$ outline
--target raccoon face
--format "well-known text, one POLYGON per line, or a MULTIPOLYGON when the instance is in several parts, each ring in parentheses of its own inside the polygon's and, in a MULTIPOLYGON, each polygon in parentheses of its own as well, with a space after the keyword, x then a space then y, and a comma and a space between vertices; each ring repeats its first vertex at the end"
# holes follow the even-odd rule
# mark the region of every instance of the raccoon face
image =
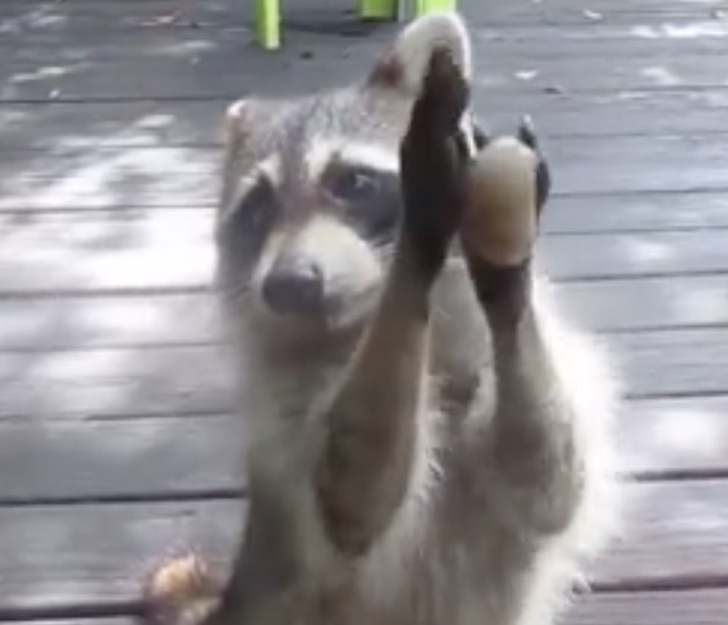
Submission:
MULTIPOLYGON (((363 321, 376 304, 395 241, 401 207, 396 141, 389 140, 368 118, 370 133, 362 132, 359 123, 345 124, 344 113, 334 111, 344 96, 330 94, 283 109, 270 117, 268 128, 259 120, 236 158, 241 164, 234 169, 228 201, 218 217, 218 279, 224 295, 239 302, 241 312, 264 324, 309 331, 338 331, 363 321), (333 114, 336 127, 325 127, 333 114)), ((356 111, 347 106, 348 117, 362 113, 360 100, 356 111)))
POLYGON ((456 16, 432 16, 418 20, 403 31, 392 50, 375 66, 365 80, 353 86, 291 101, 277 102, 252 99, 235 103, 228 111, 222 198, 217 226, 218 280, 222 295, 240 316, 280 333, 335 333, 363 325, 376 307, 392 257, 402 206, 399 182, 399 143, 406 129, 410 109, 433 45, 448 42, 466 69, 469 62, 464 28, 456 16))

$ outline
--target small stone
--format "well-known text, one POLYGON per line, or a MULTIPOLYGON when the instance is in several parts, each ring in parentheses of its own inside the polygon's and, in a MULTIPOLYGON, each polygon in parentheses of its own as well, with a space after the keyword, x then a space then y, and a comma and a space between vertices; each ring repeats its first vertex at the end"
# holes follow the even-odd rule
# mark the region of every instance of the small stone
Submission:
POLYGON ((555 84, 544 87, 543 92, 550 94, 564 94, 566 91, 561 85, 555 84))
POLYGON ((311 51, 307 50, 300 53, 299 58, 306 60, 309 60, 314 58, 314 53, 311 51))

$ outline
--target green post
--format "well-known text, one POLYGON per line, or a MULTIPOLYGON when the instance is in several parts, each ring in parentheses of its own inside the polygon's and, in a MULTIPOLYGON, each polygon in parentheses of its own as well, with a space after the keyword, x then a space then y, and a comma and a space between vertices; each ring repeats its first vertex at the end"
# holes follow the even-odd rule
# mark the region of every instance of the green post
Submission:
POLYGON ((359 0, 359 8, 360 16, 365 19, 395 19, 397 15, 397 6, 398 0, 359 0))
POLYGON ((416 16, 421 16, 431 12, 451 12, 457 10, 457 0, 416 0, 416 16))
POLYGON ((280 48, 281 42, 280 7, 279 0, 256 0, 256 12, 255 17, 256 33, 259 44, 268 50, 280 48))

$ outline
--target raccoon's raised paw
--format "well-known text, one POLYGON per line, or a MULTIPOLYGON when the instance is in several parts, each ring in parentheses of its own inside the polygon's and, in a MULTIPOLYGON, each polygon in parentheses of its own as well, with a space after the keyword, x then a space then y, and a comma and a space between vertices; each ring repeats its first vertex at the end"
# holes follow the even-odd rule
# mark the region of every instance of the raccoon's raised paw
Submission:
POLYGON ((468 198, 460 232, 462 246, 477 295, 484 306, 491 326, 511 330, 521 317, 530 296, 531 260, 538 232, 538 219, 550 189, 550 178, 548 166, 539 149, 535 132, 529 120, 524 120, 516 137, 502 137, 489 142, 473 161, 468 174, 468 198))
POLYGON ((460 127, 460 121, 469 101, 470 91, 465 77, 447 49, 438 47, 432 54, 421 92, 413 107, 409 126, 400 149, 402 189, 404 201, 403 235, 418 257, 427 278, 433 278, 443 263, 452 237, 460 224, 466 193, 466 178, 469 156, 466 142, 460 127))
POLYGON ((529 118, 523 118, 517 136, 499 137, 487 144, 474 160, 468 174, 468 198, 460 232, 466 254, 476 260, 498 267, 516 267, 529 261, 536 241, 540 212, 549 192, 550 183, 548 166, 539 149, 537 137, 529 118))
POLYGON ((145 596, 147 608, 146 622, 164 625, 201 625, 217 606, 223 589, 222 574, 218 571, 213 571, 210 565, 198 556, 190 554, 186 556, 175 558, 159 567, 148 580, 145 596))

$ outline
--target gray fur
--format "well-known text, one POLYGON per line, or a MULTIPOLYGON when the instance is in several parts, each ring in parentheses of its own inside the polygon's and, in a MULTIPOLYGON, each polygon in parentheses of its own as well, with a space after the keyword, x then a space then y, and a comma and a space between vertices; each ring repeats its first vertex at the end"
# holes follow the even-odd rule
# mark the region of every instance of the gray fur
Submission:
MULTIPOLYGON (((360 141, 397 154, 411 111, 411 98, 390 78, 382 82, 380 65, 370 79, 347 89, 284 103, 248 102, 230 118, 223 198, 219 220, 220 288, 234 337, 234 352, 240 359, 240 407, 253 435, 246 459, 251 492, 250 516, 225 598, 206 623, 226 625, 545 625, 551 622, 579 572, 581 561, 599 546, 614 508, 608 438, 605 426, 615 406, 611 377, 596 346, 574 333, 547 301, 543 277, 527 268, 521 278, 517 310, 508 307, 500 295, 480 302, 476 294, 493 277, 467 262, 469 250, 452 254, 436 281, 428 305, 428 288, 401 249, 393 256, 394 242, 365 242, 382 270, 376 293, 353 323, 332 329, 269 318, 256 304, 252 283, 259 257, 237 265, 223 238, 250 169, 273 154, 279 157, 278 193, 283 208, 274 231, 297 229, 322 207, 306 193, 315 186, 303 165, 312 144, 326 139, 341 145, 360 141)), ((395 61, 408 63, 400 45, 395 61)))

